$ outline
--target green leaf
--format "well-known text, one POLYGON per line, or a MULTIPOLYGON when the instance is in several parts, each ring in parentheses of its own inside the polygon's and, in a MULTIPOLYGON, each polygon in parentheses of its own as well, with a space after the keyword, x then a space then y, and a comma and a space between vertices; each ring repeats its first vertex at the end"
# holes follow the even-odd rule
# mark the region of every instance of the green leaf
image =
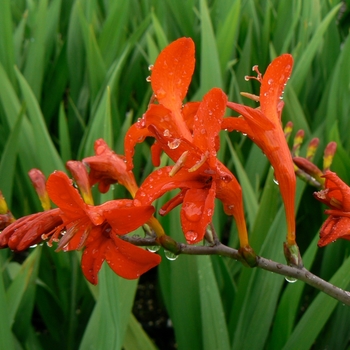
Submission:
POLYGON ((229 337, 223 307, 219 291, 215 277, 210 257, 207 256, 203 257, 197 257, 197 261, 199 282, 199 293, 201 305, 202 327, 202 334, 204 347, 202 348, 208 350, 215 349, 230 350, 229 337))
POLYGON ((121 349, 124 342, 125 335, 128 325, 137 284, 137 280, 125 280, 116 275, 105 262, 99 274, 99 296, 80 345, 80 349, 121 349))
POLYGON ((0 61, 3 66, 8 73, 10 81, 13 83, 15 82, 14 72, 13 71, 13 67, 15 63, 14 52, 14 47, 12 35, 12 30, 13 32, 11 17, 10 0, 3 0, 1 4, 0 19, 0 61))
POLYGON ((20 131, 22 126, 23 114, 24 113, 20 113, 6 143, 5 148, 1 156, 0 163, 0 177, 1 181, 0 186, 1 186, 1 190, 5 198, 7 198, 7 203, 8 207, 11 207, 12 191, 13 187, 13 183, 15 175, 15 167, 16 163, 19 140, 20 131))
MULTIPOLYGON (((319 292, 317 296, 303 315, 282 350, 295 349, 306 350, 310 349, 315 340, 320 333, 335 308, 339 302, 325 293, 319 292)), ((334 275, 329 282, 334 285, 338 286, 340 288, 344 288, 349 284, 348 273, 350 266, 350 258, 347 258, 342 265, 334 275)))
POLYGON ((39 163, 37 166, 47 175, 55 170, 63 170, 65 169, 61 159, 59 156, 57 151, 48 132, 44 119, 37 101, 30 87, 25 79, 18 69, 16 67, 15 71, 26 105, 29 117, 34 130, 35 130, 35 135, 36 153, 38 157, 39 163))
POLYGON ((206 1, 204 0, 200 0, 201 31, 201 35, 200 70, 200 89, 197 93, 197 99, 200 98, 213 87, 223 88, 222 74, 221 70, 218 50, 210 16, 206 1))
POLYGON ((33 7, 33 11, 29 11, 31 30, 31 37, 30 41, 23 75, 31 88, 38 102, 41 100, 41 94, 45 68, 45 51, 46 45, 45 45, 47 29, 47 24, 46 20, 47 16, 47 0, 39 0, 37 4, 34 4, 38 7, 33 7))
POLYGON ((133 314, 131 314, 123 346, 124 350, 156 350, 157 348, 152 341, 147 335, 140 324, 137 320, 133 314))
POLYGON ((0 308, 3 312, 0 312, 0 348, 4 349, 13 350, 15 349, 15 347, 11 330, 11 325, 8 308, 11 307, 7 302, 5 286, 4 285, 3 275, 1 272, 0 277, 0 308))
POLYGON ((313 60, 318 49, 322 42, 323 36, 328 27, 330 23, 338 12, 341 5, 340 3, 329 12, 320 24, 315 32, 315 33, 305 49, 297 60, 293 74, 290 80, 291 85, 293 86, 295 91, 297 95, 300 93, 302 86, 305 82, 306 77, 308 74, 313 60))

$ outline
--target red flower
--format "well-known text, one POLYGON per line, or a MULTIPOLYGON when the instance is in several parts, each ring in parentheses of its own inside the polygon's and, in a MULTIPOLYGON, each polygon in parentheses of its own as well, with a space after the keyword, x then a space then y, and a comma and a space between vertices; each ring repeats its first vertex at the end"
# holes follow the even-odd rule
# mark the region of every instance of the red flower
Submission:
POLYGON ((218 134, 221 129, 221 124, 226 107, 227 97, 220 89, 214 88, 205 95, 194 118, 193 125, 192 142, 178 134, 174 136, 160 125, 151 116, 152 122, 149 126, 160 147, 177 163, 172 167, 166 167, 151 174, 140 187, 135 198, 143 204, 149 204, 165 193, 178 187, 182 191, 162 208, 161 214, 164 215, 177 205, 183 203, 181 211, 181 221, 183 230, 188 243, 196 243, 203 239, 207 226, 211 222, 214 211, 214 201, 216 196, 223 202, 225 212, 235 217, 239 232, 241 247, 249 246, 244 216, 241 188, 234 176, 216 157, 219 146, 218 134))
POLYGON ((295 201, 296 181, 292 159, 281 124, 281 114, 284 103, 280 98, 291 73, 293 64, 293 57, 287 53, 276 58, 268 67, 263 77, 259 72, 257 80, 261 81, 260 96, 260 108, 255 109, 242 105, 230 102, 226 105, 242 115, 241 117, 233 117, 225 118, 222 124, 222 128, 230 131, 236 130, 246 134, 260 147, 274 168, 276 181, 278 181, 286 212, 287 222, 287 243, 291 246, 295 244, 295 201))
POLYGON ((52 245, 52 241, 59 242, 57 250, 77 250, 85 247, 82 259, 82 269, 85 276, 91 283, 97 284, 98 280, 97 275, 105 259, 112 270, 120 276, 129 279, 134 279, 160 263, 160 256, 137 247, 125 241, 118 236, 124 235, 138 228, 150 219, 154 211, 153 206, 135 206, 133 201, 127 199, 110 201, 98 206, 89 205, 84 202, 66 174, 58 170, 50 175, 46 185, 50 198, 59 208, 53 209, 23 217, 13 223, 4 229, 0 235, 0 248, 8 247, 16 251, 20 251, 49 238, 48 245, 52 245))
POLYGON ((320 232, 320 239, 318 243, 318 247, 322 247, 340 238, 350 240, 350 187, 339 178, 336 173, 327 170, 324 176, 326 180, 325 183, 325 189, 314 193, 314 197, 331 208, 324 212, 330 216, 328 218, 323 225, 320 232))
POLYGON ((109 148, 106 142, 102 138, 95 141, 94 147, 96 156, 87 157, 83 159, 83 163, 88 165, 90 169, 89 177, 91 186, 99 182, 99 189, 102 194, 108 191, 111 184, 118 183, 126 187, 130 194, 134 197, 138 187, 133 174, 131 170, 128 170, 125 161, 125 157, 118 155, 109 148))
POLYGON ((152 70, 151 81, 154 97, 159 104, 152 103, 142 118, 129 129, 125 138, 125 149, 128 166, 132 167, 132 159, 135 143, 143 141, 146 136, 154 137, 156 141, 152 148, 152 159, 155 166, 159 166, 159 155, 162 150, 175 162, 174 166, 158 170, 151 174, 141 186, 135 198, 143 204, 150 204, 166 192, 176 188, 182 189, 180 193, 162 208, 161 213, 165 214, 177 205, 182 203, 181 216, 182 227, 186 238, 189 243, 195 243, 202 240, 208 225, 211 221, 214 210, 214 201, 216 197, 222 200, 226 213, 235 217, 239 232, 241 247, 249 246, 244 216, 241 188, 234 176, 216 157, 219 149, 219 139, 218 135, 221 130, 221 125, 226 108, 227 97, 220 89, 214 88, 205 95, 202 102, 195 102, 182 104, 187 92, 195 66, 194 47, 193 41, 188 38, 181 38, 172 43, 161 52, 156 61, 152 70))
MULTIPOLYGON (((194 71, 195 61, 194 55, 195 51, 194 42, 189 38, 180 38, 169 45, 160 53, 152 69, 151 79, 151 83, 155 98, 159 104, 152 103, 147 111, 139 121, 130 127, 125 137, 125 151, 128 167, 132 169, 132 158, 136 143, 141 142, 148 136, 155 137, 154 132, 148 127, 156 121, 158 128, 164 130, 166 136, 168 134, 176 138, 180 137, 190 141, 192 140, 191 129, 194 116, 199 105, 197 102, 188 103, 183 106, 183 101, 186 96, 192 77, 194 71)), ((160 149, 156 145, 152 150, 156 155, 160 149)))
POLYGON ((58 227, 53 234, 53 238, 58 237, 64 225, 66 232, 59 242, 58 249, 69 250, 85 248, 82 258, 82 269, 85 276, 91 283, 98 284, 97 275, 105 259, 115 273, 124 278, 135 279, 151 268, 159 264, 160 260, 159 256, 137 247, 124 241, 118 237, 134 230, 148 221, 154 212, 154 208, 150 206, 134 206, 133 200, 118 200, 110 201, 98 206, 91 206, 84 203, 77 190, 72 186, 71 182, 65 173, 58 171, 50 175, 47 184, 47 188, 50 198, 61 210, 60 215, 63 221, 62 227, 58 227))

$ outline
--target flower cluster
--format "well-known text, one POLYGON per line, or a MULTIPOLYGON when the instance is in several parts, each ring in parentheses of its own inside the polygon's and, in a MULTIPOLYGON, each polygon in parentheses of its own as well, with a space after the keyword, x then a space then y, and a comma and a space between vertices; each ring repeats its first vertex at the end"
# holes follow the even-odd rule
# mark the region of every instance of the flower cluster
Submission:
MULTIPOLYGON (((86 279, 95 285, 98 281, 97 274, 105 260, 115 273, 125 278, 133 279, 160 263, 160 256, 130 243, 125 235, 142 226, 146 227, 156 236, 156 243, 176 251, 176 242, 166 235, 161 225, 154 215, 154 202, 168 192, 177 189, 177 193, 160 208, 158 215, 165 215, 181 204, 180 218, 185 239, 189 245, 198 243, 207 238, 208 226, 212 222, 216 198, 222 202, 225 213, 233 217, 237 225, 242 259, 251 266, 255 265, 255 254, 249 243, 240 184, 232 173, 217 157, 220 146, 219 133, 224 130, 244 133, 261 148, 273 167, 285 208, 287 224, 287 257, 291 263, 299 265, 297 245, 295 239, 295 193, 296 185, 295 166, 285 136, 281 121, 283 103, 281 96, 292 71, 293 59, 289 54, 280 55, 271 63, 263 76, 255 66, 256 78, 261 84, 259 96, 248 95, 261 103, 258 109, 228 101, 227 95, 220 88, 213 88, 205 94, 201 101, 184 103, 195 67, 195 49, 193 41, 188 38, 180 38, 172 43, 161 52, 151 70, 150 80, 153 92, 151 102, 142 117, 130 127, 125 136, 125 156, 115 154, 102 139, 95 141, 95 155, 79 161, 68 161, 67 168, 71 173, 76 185, 64 172, 56 171, 50 175, 46 181, 40 171, 32 169, 30 176, 40 198, 44 211, 15 220, 6 205, 4 199, 0 196, 0 248, 8 247, 15 251, 21 251, 44 240, 50 245, 57 241, 57 251, 83 250, 81 265, 86 279), (133 173, 133 158, 136 144, 144 141, 147 136, 153 138, 154 142, 151 148, 152 160, 155 170, 138 186, 133 173), (117 199, 95 206, 90 188, 97 183, 100 193, 107 192, 113 183, 118 183, 128 190, 133 199, 117 199), (160 167, 160 158, 162 151, 168 156, 173 165, 160 167), (238 112, 239 116, 224 117, 228 108, 238 112), (52 210, 50 200, 58 207, 52 210)), ((325 226, 324 231, 336 230, 345 224, 345 218, 339 219, 348 210, 345 196, 341 197, 343 186, 332 173, 326 173, 326 189, 316 197, 331 206, 330 217, 325 226)))

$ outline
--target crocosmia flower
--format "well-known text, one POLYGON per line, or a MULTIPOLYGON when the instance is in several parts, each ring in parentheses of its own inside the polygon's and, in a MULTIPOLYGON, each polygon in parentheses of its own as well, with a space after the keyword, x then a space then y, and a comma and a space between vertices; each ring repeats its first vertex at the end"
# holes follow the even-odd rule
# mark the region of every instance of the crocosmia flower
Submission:
POLYGON ((314 193, 315 198, 324 203, 330 208, 325 211, 329 216, 323 225, 320 231, 320 239, 318 243, 318 247, 322 247, 340 238, 350 240, 350 187, 339 178, 336 173, 328 170, 325 174, 325 189, 314 193))
POLYGON ((133 174, 131 170, 127 169, 125 157, 117 154, 109 148, 106 142, 102 139, 97 139, 94 144, 95 156, 88 157, 83 159, 83 163, 88 165, 90 169, 89 177, 91 186, 99 182, 99 191, 103 193, 107 192, 111 184, 118 183, 126 187, 132 196, 134 196, 138 188, 133 174))
POLYGON ((207 93, 200 102, 190 102, 183 105, 183 101, 186 96, 195 66, 195 50, 193 41, 188 38, 181 38, 172 43, 161 52, 156 61, 152 70, 151 81, 155 103, 151 103, 142 118, 130 128, 125 137, 125 149, 128 166, 132 166, 132 159, 135 143, 143 141, 146 136, 154 137, 156 141, 152 148, 152 159, 155 166, 159 166, 159 155, 162 150, 174 161, 175 165, 157 170, 148 177, 136 193, 135 199, 144 205, 148 205, 165 193, 176 188, 181 189, 178 194, 161 208, 160 212, 163 216, 177 205, 182 204, 181 211, 181 222, 187 243, 197 243, 203 239, 207 226, 211 222, 214 211, 215 197, 223 201, 225 213, 234 216, 238 227, 241 247, 249 247, 244 214, 241 187, 233 175, 217 158, 217 152, 220 146, 219 136, 228 98, 221 89, 214 88, 207 93))
POLYGON ((141 248, 135 246, 123 240, 121 236, 133 231, 147 222, 151 217, 154 211, 154 207, 141 205, 135 206, 133 200, 126 199, 110 201, 98 206, 87 205, 73 186, 71 181, 65 173, 56 170, 47 180, 46 187, 50 198, 59 207, 53 209, 23 217, 4 229, 0 235, 0 247, 3 248, 7 246, 16 251, 24 250, 33 245, 47 239, 50 246, 55 242, 59 242, 57 250, 62 250, 66 251, 84 249, 81 265, 84 274, 88 281, 96 285, 98 281, 98 273, 105 260, 113 271, 120 276, 127 279, 134 279, 160 263, 160 257, 141 248))
POLYGON ((284 134, 281 123, 281 114, 284 102, 280 99, 292 71, 293 59, 290 54, 283 54, 271 62, 263 76, 258 72, 257 67, 253 67, 258 73, 258 79, 261 83, 259 100, 260 102, 260 108, 253 108, 232 102, 228 102, 227 106, 240 114, 240 117, 231 117, 225 118, 222 124, 222 128, 230 131, 236 130, 248 135, 262 150, 271 163, 275 173, 275 178, 279 184, 280 189, 286 212, 287 222, 287 243, 290 247, 295 244, 295 202, 296 180, 292 158, 284 134))
POLYGON ((59 242, 58 249, 68 250, 79 249, 85 247, 81 264, 84 275, 92 284, 97 284, 97 274, 105 260, 115 273, 122 277, 129 279, 134 279, 160 263, 160 257, 156 255, 122 240, 119 236, 127 234, 147 222, 154 212, 153 206, 134 206, 134 201, 125 199, 110 201, 98 206, 91 206, 86 204, 72 185, 70 179, 62 172, 58 171, 50 175, 47 184, 47 190, 52 201, 60 208, 63 225, 55 231, 52 237, 59 236, 64 225, 66 232, 59 242))

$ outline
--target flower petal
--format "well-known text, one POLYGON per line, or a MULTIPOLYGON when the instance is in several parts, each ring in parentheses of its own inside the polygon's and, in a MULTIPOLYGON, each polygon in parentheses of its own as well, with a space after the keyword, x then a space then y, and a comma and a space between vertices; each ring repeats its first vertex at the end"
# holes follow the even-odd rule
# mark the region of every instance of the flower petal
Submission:
POLYGON ((105 259, 105 255, 106 251, 110 245, 114 243, 109 239, 111 238, 104 236, 102 233, 98 238, 90 242, 86 247, 82 255, 81 266, 84 275, 89 282, 95 285, 98 283, 98 273, 105 259))
POLYGON ((219 148, 219 139, 218 134, 221 129, 221 125, 226 108, 227 97, 221 89, 217 88, 213 88, 204 96, 202 101, 199 106, 196 117, 194 118, 193 133, 193 143, 204 152, 209 150, 209 163, 211 167, 215 167, 216 157, 216 152, 219 148))
POLYGON ((283 54, 272 61, 270 65, 268 66, 263 78, 260 90, 260 104, 262 112, 272 121, 276 122, 280 120, 280 111, 278 111, 278 105, 282 94, 286 84, 292 72, 293 64, 293 57, 289 54, 283 54))
POLYGON ((29 247, 42 241, 42 235, 45 234, 54 233, 55 228, 60 226, 62 224, 62 220, 60 216, 60 209, 56 208, 45 211, 25 216, 17 220, 3 230, 0 234, 0 248, 4 248, 8 246, 11 250, 20 251, 30 248, 29 247))
POLYGON ((212 216, 214 211, 214 203, 216 191, 215 190, 215 184, 213 181, 211 189, 190 189, 186 192, 181 210, 181 222, 184 234, 186 239, 189 244, 194 244, 202 240, 205 234, 206 229, 212 220, 212 216))
POLYGON ((117 155, 114 151, 109 148, 106 142, 102 138, 95 141, 94 147, 96 156, 87 157, 83 159, 83 163, 88 164, 90 171, 89 177, 91 186, 99 182, 99 188, 100 192, 104 193, 108 191, 111 184, 118 183, 126 187, 133 196, 137 189, 136 181, 131 170, 127 169, 126 160, 124 156, 117 155))
POLYGON ((172 111, 181 110, 182 102, 185 97, 194 72, 195 60, 195 46, 193 40, 189 38, 180 38, 169 45, 159 54, 152 70, 151 81, 152 88, 159 103, 172 111))
POLYGON ((193 173, 189 173, 186 169, 178 171, 174 176, 170 176, 170 173, 173 167, 172 166, 168 166, 157 170, 150 174, 144 181, 137 192, 135 198, 136 202, 141 205, 149 205, 156 199, 160 197, 167 192, 177 188, 201 188, 206 185, 205 180, 206 178, 199 175, 193 173))
POLYGON ((63 211, 66 219, 73 220, 82 216, 86 215, 85 213, 87 206, 82 199, 77 190, 73 187, 72 182, 64 172, 60 171, 56 171, 49 176, 46 184, 47 190, 51 200, 63 211))
POLYGON ((113 208, 114 207, 109 206, 109 208, 104 207, 103 215, 106 220, 111 226, 114 232, 119 235, 122 235, 133 231, 147 222, 155 211, 154 207, 148 205, 144 206, 117 207, 113 208))
POLYGON ((108 264, 115 273, 120 276, 127 279, 136 279, 146 272, 160 263, 161 257, 157 254, 152 253, 127 242, 115 236, 112 231, 111 236, 112 239, 106 250, 105 257, 108 264))
POLYGON ((320 239, 317 246, 321 247, 325 246, 334 241, 340 238, 350 240, 350 218, 346 217, 338 217, 330 216, 325 222, 322 227, 320 231, 320 239))

